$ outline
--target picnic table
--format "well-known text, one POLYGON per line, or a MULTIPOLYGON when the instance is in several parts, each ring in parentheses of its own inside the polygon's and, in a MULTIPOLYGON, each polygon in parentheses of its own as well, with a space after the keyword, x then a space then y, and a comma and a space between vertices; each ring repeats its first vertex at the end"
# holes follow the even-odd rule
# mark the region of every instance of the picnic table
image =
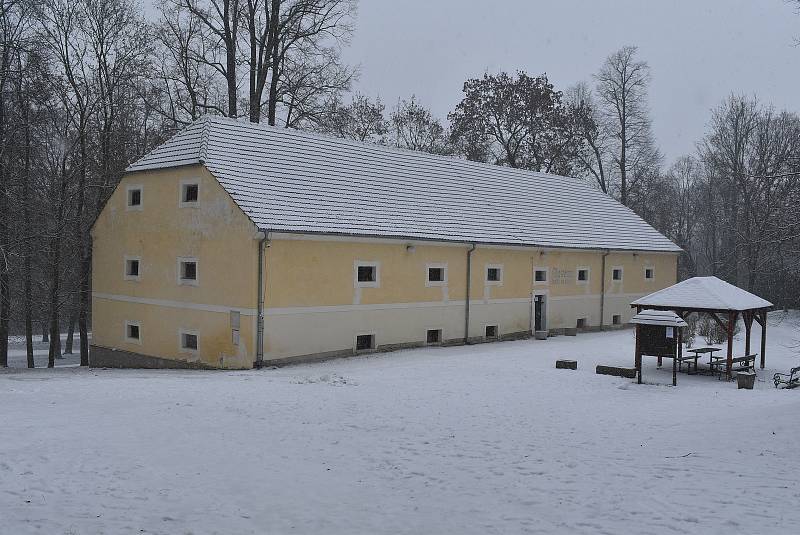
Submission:
POLYGON ((722 350, 720 348, 710 347, 687 349, 687 352, 693 353, 693 355, 687 355, 679 359, 679 368, 682 363, 686 361, 688 368, 688 373, 692 374, 692 361, 694 364, 694 373, 698 373, 698 359, 705 354, 710 354, 709 368, 713 370, 713 365, 714 359, 719 359, 724 357, 715 357, 714 352, 722 350))

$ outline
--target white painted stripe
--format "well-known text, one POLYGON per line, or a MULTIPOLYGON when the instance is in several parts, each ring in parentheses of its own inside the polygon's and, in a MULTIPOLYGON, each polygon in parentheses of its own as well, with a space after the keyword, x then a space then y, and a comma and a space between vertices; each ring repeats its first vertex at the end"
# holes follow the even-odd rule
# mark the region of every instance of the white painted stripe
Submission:
MULTIPOLYGON (((444 308, 453 307, 462 308, 466 305, 464 300, 450 300, 444 301, 341 305, 298 307, 274 307, 265 309, 265 316, 276 316, 323 313, 411 309, 426 308, 444 308)), ((181 309, 194 310, 227 314, 231 311, 236 311, 245 316, 257 316, 257 309, 251 309, 155 299, 94 292, 93 296, 100 299, 181 309)), ((528 304, 532 301, 529 297, 516 298, 477 300, 472 301, 471 306, 514 304, 528 304)), ((599 299, 601 294, 582 294, 583 295, 549 297, 550 302, 581 300, 579 299, 599 299)), ((607 294, 606 298, 614 298, 637 299, 645 294, 607 294)))
MULTIPOLYGON (((602 294, 578 294, 580 295, 560 296, 556 296, 548 298, 552 301, 567 301, 585 299, 600 299, 602 294)), ((634 300, 648 294, 644 293, 626 294, 608 293, 605 295, 606 299, 629 299, 634 300)))
MULTIPOLYGON (((426 308, 445 308, 452 307, 463 309, 465 305, 465 300, 450 300, 448 301, 414 302, 402 303, 365 304, 355 305, 341 305, 300 307, 268 308, 264 311, 266 316, 277 316, 301 314, 344 312, 411 309, 426 308)), ((506 299, 475 300, 470 304, 474 307, 485 305, 510 304, 530 304, 530 298, 512 298, 506 299)))
POLYGON ((227 314, 232 311, 236 311, 245 316, 256 316, 257 310, 253 309, 194 303, 182 301, 176 301, 146 298, 104 293, 93 292, 93 297, 98 299, 165 307, 227 314))
MULTIPOLYGON (((265 309, 265 316, 277 316, 324 313, 367 311, 416 309, 423 308, 442 308, 455 307, 461 309, 465 306, 465 300, 451 300, 447 301, 365 304, 295 307, 274 307, 265 309)), ((476 307, 485 305, 520 304, 530 304, 531 300, 528 296, 521 298, 491 299, 485 300, 481 299, 472 301, 471 306, 476 307)), ((583 294, 585 295, 551 297, 549 301, 566 301, 582 299, 600 299, 600 294, 583 294)), ((634 299, 646 294, 606 294, 607 298, 617 298, 634 299)))

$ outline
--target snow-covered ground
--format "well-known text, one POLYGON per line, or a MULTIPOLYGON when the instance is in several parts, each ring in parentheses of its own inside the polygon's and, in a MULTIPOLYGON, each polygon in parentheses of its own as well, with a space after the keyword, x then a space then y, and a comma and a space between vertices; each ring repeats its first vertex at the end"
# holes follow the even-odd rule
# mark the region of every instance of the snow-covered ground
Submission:
MULTIPOLYGON (((800 533, 800 390, 776 391, 769 380, 774 371, 800 365, 798 317, 782 318, 774 314, 769 334, 767 370, 760 371, 755 391, 736 390, 736 384, 708 377, 679 375, 678 387, 633 384, 630 380, 593 374, 595 363, 632 365, 633 337, 631 330, 475 346, 414 350, 272 370, 229 372, 58 369, 0 372, 0 532, 62 534, 133 533, 194 534, 287 533, 364 534, 397 533, 800 533), (579 371, 555 370, 555 358, 578 359, 579 371)), ((645 379, 668 384, 672 372, 655 369, 655 359, 646 359, 645 379)))

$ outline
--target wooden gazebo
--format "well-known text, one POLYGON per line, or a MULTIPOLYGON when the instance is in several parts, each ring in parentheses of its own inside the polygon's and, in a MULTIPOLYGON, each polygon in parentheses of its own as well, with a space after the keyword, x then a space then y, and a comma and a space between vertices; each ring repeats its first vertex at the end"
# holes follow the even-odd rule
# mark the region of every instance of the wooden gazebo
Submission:
POLYGON ((703 313, 708 315, 722 327, 727 334, 727 358, 726 375, 729 380, 732 371, 734 327, 741 314, 744 321, 745 331, 745 353, 750 354, 752 324, 754 319, 761 327, 760 369, 765 368, 765 354, 767 327, 767 314, 773 304, 738 287, 712 276, 691 278, 633 301, 630 305, 639 313, 644 309, 672 311, 685 320, 690 313, 703 313))

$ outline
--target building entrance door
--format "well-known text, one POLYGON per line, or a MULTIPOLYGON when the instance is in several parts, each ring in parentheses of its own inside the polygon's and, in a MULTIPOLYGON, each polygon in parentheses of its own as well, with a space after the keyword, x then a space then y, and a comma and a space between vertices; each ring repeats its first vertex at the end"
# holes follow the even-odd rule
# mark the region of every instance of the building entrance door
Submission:
POLYGON ((534 331, 542 331, 546 330, 545 319, 545 295, 534 295, 534 331))

